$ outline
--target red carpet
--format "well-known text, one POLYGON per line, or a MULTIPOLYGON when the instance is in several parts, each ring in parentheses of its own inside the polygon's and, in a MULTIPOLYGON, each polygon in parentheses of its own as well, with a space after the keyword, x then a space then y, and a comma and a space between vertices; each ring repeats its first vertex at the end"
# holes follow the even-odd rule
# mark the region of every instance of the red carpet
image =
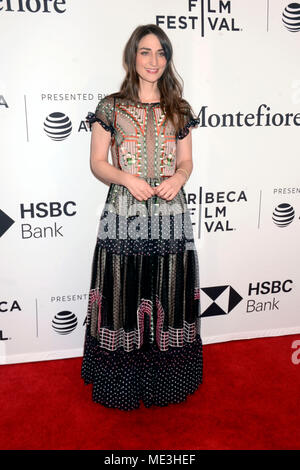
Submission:
POLYGON ((0 450, 13 449, 80 449, 135 450, 226 449, 300 449, 300 408, 299 404, 300 382, 300 365, 293 364, 291 358, 294 351, 291 347, 294 340, 300 340, 300 334, 280 337, 235 341, 204 346, 204 383, 186 402, 161 408, 155 407, 147 409, 142 405, 140 409, 128 412, 105 408, 91 401, 91 385, 85 386, 80 376, 81 358, 0 366, 0 377, 1 416, 0 421, 0 450))

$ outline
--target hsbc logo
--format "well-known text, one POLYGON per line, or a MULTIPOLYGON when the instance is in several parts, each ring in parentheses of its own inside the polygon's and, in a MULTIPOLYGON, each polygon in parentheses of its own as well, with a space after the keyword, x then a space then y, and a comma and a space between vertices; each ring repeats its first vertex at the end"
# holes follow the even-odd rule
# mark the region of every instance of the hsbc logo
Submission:
POLYGON ((4 212, 0 209, 0 237, 16 222, 4 212))
MULTIPOLYGON (((62 203, 58 201, 53 201, 51 202, 45 202, 20 204, 20 219, 24 219, 26 218, 38 220, 45 219, 51 219, 64 217, 68 218, 76 216, 77 212, 76 201, 69 201, 62 203)), ((43 238, 63 237, 63 225, 59 225, 55 222, 47 225, 48 226, 34 225, 34 226, 30 223, 21 223, 21 233, 22 239, 43 238)), ((7 231, 15 222, 10 216, 0 209, 0 237, 6 233, 7 231)))
POLYGON ((221 286, 215 286, 211 287, 201 288, 201 298, 202 312, 201 317, 208 317, 222 315, 227 315, 241 302, 242 298, 236 290, 232 286, 228 285, 223 285, 221 286))

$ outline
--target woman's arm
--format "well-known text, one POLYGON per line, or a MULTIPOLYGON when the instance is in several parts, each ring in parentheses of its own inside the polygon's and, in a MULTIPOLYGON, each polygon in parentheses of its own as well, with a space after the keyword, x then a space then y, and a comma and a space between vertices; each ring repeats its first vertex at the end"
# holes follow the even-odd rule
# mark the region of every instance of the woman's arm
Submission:
POLYGON ((96 177, 107 184, 114 183, 124 185, 126 186, 126 180, 128 176, 125 172, 115 167, 108 162, 108 157, 109 149, 111 141, 111 136, 110 132, 106 131, 99 123, 95 122, 92 126, 91 142, 90 153, 90 164, 91 170, 96 177))
POLYGON ((176 154, 176 172, 174 176, 180 179, 184 184, 187 180, 192 172, 193 168, 192 151, 192 134, 190 131, 189 134, 183 139, 177 141, 176 154), (182 169, 186 171, 177 171, 178 169, 182 169), (187 171, 188 175, 185 174, 187 171))
POLYGON ((95 122, 92 127, 90 162, 91 170, 96 177, 106 184, 114 183, 125 186, 135 198, 141 201, 146 200, 155 194, 155 190, 144 180, 115 167, 108 162, 108 156, 111 140, 111 136, 110 132, 105 130, 102 126, 95 122))

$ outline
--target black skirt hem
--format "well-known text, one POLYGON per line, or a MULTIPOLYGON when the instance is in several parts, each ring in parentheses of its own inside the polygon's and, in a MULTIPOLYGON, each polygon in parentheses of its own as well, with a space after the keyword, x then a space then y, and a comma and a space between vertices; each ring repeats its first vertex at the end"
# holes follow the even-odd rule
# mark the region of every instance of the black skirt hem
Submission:
POLYGON ((82 364, 81 376, 86 386, 92 383, 92 401, 108 408, 113 408, 125 411, 130 411, 140 408, 141 401, 147 409, 153 406, 163 407, 172 404, 178 404, 187 401, 188 396, 196 392, 202 381, 203 367, 202 354, 202 342, 199 334, 192 343, 187 343, 182 347, 171 347, 166 351, 160 351, 155 343, 144 345, 139 349, 127 352, 120 348, 112 352, 99 347, 96 340, 88 334, 85 343, 85 352, 82 364))

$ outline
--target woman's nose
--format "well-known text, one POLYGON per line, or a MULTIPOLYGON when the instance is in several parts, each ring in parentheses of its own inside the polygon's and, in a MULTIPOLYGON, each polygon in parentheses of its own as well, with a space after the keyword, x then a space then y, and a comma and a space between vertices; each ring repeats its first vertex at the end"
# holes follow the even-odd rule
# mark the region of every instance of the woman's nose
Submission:
POLYGON ((150 63, 151 61, 151 65, 156 66, 158 62, 157 63, 157 58, 156 54, 152 54, 151 56, 150 63))

